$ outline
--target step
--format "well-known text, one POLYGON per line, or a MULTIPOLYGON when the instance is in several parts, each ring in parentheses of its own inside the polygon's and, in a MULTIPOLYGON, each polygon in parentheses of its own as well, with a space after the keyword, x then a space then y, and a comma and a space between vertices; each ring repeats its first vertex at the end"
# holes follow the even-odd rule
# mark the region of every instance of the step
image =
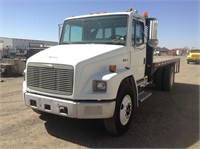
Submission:
POLYGON ((139 102, 142 102, 146 99, 152 95, 152 93, 151 92, 144 91, 140 93, 139 92, 138 98, 139 96, 139 102))

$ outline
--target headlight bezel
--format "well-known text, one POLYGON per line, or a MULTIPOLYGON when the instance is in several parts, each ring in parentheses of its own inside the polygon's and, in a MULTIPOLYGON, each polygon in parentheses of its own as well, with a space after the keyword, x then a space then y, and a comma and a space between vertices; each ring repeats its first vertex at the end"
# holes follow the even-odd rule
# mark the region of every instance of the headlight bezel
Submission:
POLYGON ((104 92, 103 93, 107 91, 107 82, 102 80, 93 80, 93 92, 102 92, 100 93, 104 92))

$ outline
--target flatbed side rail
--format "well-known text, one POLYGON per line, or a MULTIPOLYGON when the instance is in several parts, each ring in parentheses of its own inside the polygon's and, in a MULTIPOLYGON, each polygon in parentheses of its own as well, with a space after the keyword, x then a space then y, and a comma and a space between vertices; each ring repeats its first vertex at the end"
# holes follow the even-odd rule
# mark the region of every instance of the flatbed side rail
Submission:
POLYGON ((158 61, 153 63, 153 67, 155 71, 156 69, 167 65, 174 64, 175 64, 175 73, 179 73, 180 71, 180 58, 169 58, 169 59, 158 61))

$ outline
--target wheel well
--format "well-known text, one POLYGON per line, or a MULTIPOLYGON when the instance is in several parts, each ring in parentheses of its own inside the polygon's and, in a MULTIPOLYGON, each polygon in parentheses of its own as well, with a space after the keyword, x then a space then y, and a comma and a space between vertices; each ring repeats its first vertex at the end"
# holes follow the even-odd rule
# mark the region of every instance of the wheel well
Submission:
POLYGON ((119 93, 119 91, 123 86, 129 84, 127 85, 131 85, 129 86, 131 87, 133 92, 134 97, 133 101, 134 99, 134 105, 137 106, 137 90, 135 81, 133 76, 129 76, 125 78, 121 81, 118 91, 119 93))

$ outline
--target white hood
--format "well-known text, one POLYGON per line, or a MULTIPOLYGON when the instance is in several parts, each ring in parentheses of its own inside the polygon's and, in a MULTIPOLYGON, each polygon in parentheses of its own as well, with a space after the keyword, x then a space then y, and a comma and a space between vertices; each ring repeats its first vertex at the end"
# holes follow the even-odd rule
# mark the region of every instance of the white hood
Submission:
POLYGON ((69 45, 60 45, 52 47, 36 54, 30 58, 29 57, 28 62, 32 62, 51 63, 55 63, 66 64, 75 65, 80 62, 99 55, 102 54, 106 53, 110 51, 124 47, 125 46, 120 45, 96 44, 75 44, 71 45, 71 44, 69 45))

